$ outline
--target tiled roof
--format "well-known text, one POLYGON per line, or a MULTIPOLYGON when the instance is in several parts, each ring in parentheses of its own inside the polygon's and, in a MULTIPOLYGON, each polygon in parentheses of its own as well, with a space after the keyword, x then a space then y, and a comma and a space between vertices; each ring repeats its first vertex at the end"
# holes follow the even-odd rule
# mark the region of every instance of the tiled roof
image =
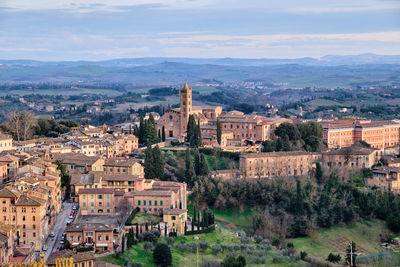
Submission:
POLYGON ((40 206, 46 204, 46 201, 42 199, 35 197, 31 196, 21 195, 17 200, 15 204, 17 206, 40 206))
POLYGON ((150 189, 150 190, 137 191, 133 192, 133 195, 136 196, 164 196, 166 197, 171 196, 172 192, 173 191, 167 190, 169 191, 155 190, 150 189))
POLYGON ((310 152, 302 151, 282 151, 278 152, 272 152, 256 153, 252 153, 241 155, 240 158, 252 158, 271 157, 292 156, 313 155, 318 155, 319 153, 310 152))
POLYGON ((82 189, 79 189, 78 195, 79 194, 112 194, 114 193, 114 189, 112 188, 86 188, 82 189))
POLYGON ((112 227, 109 225, 101 223, 79 223, 71 225, 70 225, 66 227, 66 232, 78 232, 91 230, 94 231, 113 231, 113 227, 112 227))
POLYGON ((21 194, 16 190, 14 189, 4 188, 0 190, 0 198, 15 198, 19 196, 21 194))
POLYGON ((76 263, 92 260, 94 259, 94 256, 88 253, 74 253, 73 251, 69 250, 62 250, 58 252, 52 252, 49 256, 46 262, 49 265, 55 265, 56 263, 56 259, 61 258, 73 258, 73 262, 76 263))

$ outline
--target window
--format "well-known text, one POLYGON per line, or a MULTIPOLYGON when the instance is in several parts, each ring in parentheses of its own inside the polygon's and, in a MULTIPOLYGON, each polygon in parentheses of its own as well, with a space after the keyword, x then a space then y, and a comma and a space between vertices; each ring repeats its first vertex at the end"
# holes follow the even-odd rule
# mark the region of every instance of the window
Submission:
POLYGON ((145 207, 146 203, 146 200, 143 200, 143 204, 145 207))
MULTIPOLYGON (((86 195, 83 195, 82 198, 85 199, 86 199, 86 195)), ((86 187, 86 186, 85 185, 85 187, 86 187)))
POLYGON ((138 206, 142 205, 141 204, 141 200, 138 200, 138 206))
POLYGON ((153 205, 152 204, 152 201, 150 199, 149 201, 149 206, 153 205))
POLYGON ((120 171, 119 167, 117 170, 118 174, 120 171))
POLYGON ((160 204, 160 206, 163 206, 163 201, 161 199, 160 204))
POLYGON ((113 168, 110 168, 110 172, 113 172, 113 168))
POLYGON ((22 219, 24 222, 26 219, 24 215, 22 219))
POLYGON ((94 209, 91 209, 91 213, 94 213, 94 209))
POLYGON ((107 241, 109 240, 109 236, 107 234, 105 237, 106 242, 107 241))
POLYGON ((171 216, 172 221, 173 220, 176 220, 176 216, 171 216))
POLYGON ((109 201, 108 203, 107 201, 107 207, 111 206, 110 205, 109 201))
POLYGON ((94 199, 94 195, 91 195, 91 199, 94 199))
POLYGON ((86 207, 86 202, 83 202, 83 207, 86 207))
POLYGON ((26 212, 26 208, 24 207, 23 206, 21 210, 23 210, 21 211, 25 213, 26 212))
POLYGON ((6 207, 3 207, 3 212, 6 212, 7 211, 6 207))
POLYGON ((73 241, 73 236, 71 236, 70 239, 70 241, 73 241))
POLYGON ((123 170, 124 174, 126 171, 124 168, 123 170))
POLYGON ((35 224, 32 225, 34 230, 35 228, 36 230, 36 225, 35 224))
POLYGON ((155 206, 157 206, 157 200, 155 200, 154 203, 155 206))
POLYGON ((96 188, 99 186, 95 185, 95 189, 96 188))
POLYGON ((32 234, 34 238, 36 237, 36 233, 35 232, 32 234))
POLYGON ((35 221, 35 216, 33 216, 32 219, 32 221, 35 221))
POLYGON ((93 207, 94 206, 94 202, 91 202, 91 206, 93 207))
POLYGON ((78 236, 78 241, 82 240, 81 239, 81 236, 78 236))
POLYGON ((108 193, 107 195, 107 199, 110 199, 110 195, 108 193))
POLYGON ((103 195, 98 195, 98 199, 103 199, 103 195))
POLYGON ((110 209, 107 209, 107 213, 110 213, 110 209))

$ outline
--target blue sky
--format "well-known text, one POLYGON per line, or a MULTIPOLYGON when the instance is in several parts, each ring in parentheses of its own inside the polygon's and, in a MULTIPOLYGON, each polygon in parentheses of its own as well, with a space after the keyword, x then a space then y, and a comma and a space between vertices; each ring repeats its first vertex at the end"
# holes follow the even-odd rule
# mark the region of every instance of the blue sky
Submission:
POLYGON ((232 57, 241 58, 278 58, 319 57, 329 54, 346 55, 350 54, 371 53, 392 55, 400 53, 400 1, 383 0, 219 0, 48 0, 0 0, 0 59, 72 60, 101 60, 128 57, 191 57, 208 58, 232 57))

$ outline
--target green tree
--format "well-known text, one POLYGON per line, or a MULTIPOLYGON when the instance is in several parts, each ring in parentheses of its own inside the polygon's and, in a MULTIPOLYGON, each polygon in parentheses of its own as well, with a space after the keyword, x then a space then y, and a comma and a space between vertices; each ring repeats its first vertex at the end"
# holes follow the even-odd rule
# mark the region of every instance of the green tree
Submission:
POLYGON ((300 180, 297 180, 296 185, 296 213, 299 215, 303 214, 303 205, 304 207, 303 200, 303 196, 302 191, 301 184, 300 180))
POLYGON ((217 121, 217 141, 219 145, 221 145, 221 141, 222 131, 221 124, 218 118, 217 121))
POLYGON ((240 255, 237 257, 236 257, 232 255, 229 255, 225 257, 221 264, 224 267, 242 267, 246 266, 246 261, 244 257, 245 256, 240 255))
POLYGON ((274 141, 267 140, 262 143, 262 152, 271 152, 275 151, 275 145, 276 145, 274 141))
POLYGON ((63 164, 62 160, 56 160, 55 163, 57 166, 57 168, 60 172, 61 186, 67 188, 67 190, 68 190, 70 182, 70 177, 67 172, 66 169, 66 165, 63 164))
POLYGON ((140 144, 144 144, 145 142, 145 131, 146 133, 145 125, 145 121, 143 117, 140 117, 140 120, 138 132, 138 140, 140 144))
POLYGON ((157 131, 155 127, 155 124, 154 119, 152 114, 150 112, 149 118, 146 123, 145 140, 146 145, 150 145, 158 143, 160 140, 158 136, 157 131))
POLYGON ((317 162, 316 165, 316 169, 315 176, 317 183, 321 184, 323 179, 323 170, 320 162, 317 162))
POLYGON ((159 148, 157 144, 152 150, 153 156, 153 168, 154 178, 160 179, 164 174, 164 162, 161 150, 159 148))
POLYGON ((192 115, 193 114, 189 115, 187 127, 187 132, 186 141, 192 144, 193 140, 196 129, 196 124, 194 116, 192 115))
POLYGON ((194 141, 193 145, 196 147, 198 147, 202 146, 202 137, 201 132, 200 121, 198 121, 197 125, 196 125, 194 137, 194 141))
POLYGON ((152 179, 156 178, 156 173, 154 163, 153 150, 151 146, 150 147, 149 145, 145 151, 145 157, 144 168, 145 178, 148 179, 152 179))
POLYGON ((123 233, 122 237, 121 246, 121 253, 124 253, 125 249, 125 236, 123 233))
POLYGON ((164 124, 162 127, 162 134, 161 139, 164 143, 166 141, 165 128, 164 124))
POLYGON ((208 175, 209 171, 209 167, 205 157, 203 153, 201 153, 200 157, 200 161, 201 165, 200 163, 201 168, 200 169, 200 173, 198 174, 203 175, 208 175))
POLYGON ((168 245, 164 243, 157 243, 156 247, 154 248, 153 255, 154 263, 158 266, 165 267, 172 266, 172 256, 171 251, 168 245))
POLYGON ((351 242, 346 250, 346 261, 348 265, 349 266, 351 267, 356 266, 356 256, 357 258, 356 251, 356 246, 354 242, 352 240, 351 242))
POLYGON ((195 172, 194 167, 192 162, 190 153, 190 149, 188 148, 186 151, 186 161, 185 159, 186 167, 185 174, 186 182, 191 185, 193 184, 195 176, 195 172))
POLYGON ((341 256, 338 254, 336 254, 330 253, 327 258, 327 261, 334 263, 339 263, 341 260, 341 256))
POLYGON ((196 175, 200 175, 201 173, 201 167, 202 169, 200 155, 198 149, 194 149, 194 167, 196 175))

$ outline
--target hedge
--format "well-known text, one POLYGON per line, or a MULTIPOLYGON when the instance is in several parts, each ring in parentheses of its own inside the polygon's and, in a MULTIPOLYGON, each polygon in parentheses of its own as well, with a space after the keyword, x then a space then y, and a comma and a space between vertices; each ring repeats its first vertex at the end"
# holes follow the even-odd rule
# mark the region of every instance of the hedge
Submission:
POLYGON ((215 229, 215 224, 214 224, 210 226, 209 227, 200 229, 200 231, 194 230, 196 231, 186 231, 185 235, 192 235, 204 233, 209 233, 214 231, 215 229))

